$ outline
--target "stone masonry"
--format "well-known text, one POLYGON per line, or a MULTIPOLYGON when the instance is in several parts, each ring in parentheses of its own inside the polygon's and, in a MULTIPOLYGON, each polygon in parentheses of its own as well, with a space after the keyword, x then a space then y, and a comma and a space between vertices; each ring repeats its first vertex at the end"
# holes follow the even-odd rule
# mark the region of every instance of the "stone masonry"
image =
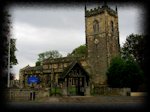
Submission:
POLYGON ((111 9, 106 5, 104 5, 104 6, 96 8, 90 10, 86 10, 86 6, 85 9, 85 16, 86 34, 86 45, 88 50, 88 54, 87 61, 91 68, 91 70, 92 82, 91 80, 92 85, 97 86, 103 86, 107 85, 107 79, 106 72, 109 66, 111 59, 119 54, 119 38, 118 23, 118 19, 117 8, 116 11, 115 11, 111 9))

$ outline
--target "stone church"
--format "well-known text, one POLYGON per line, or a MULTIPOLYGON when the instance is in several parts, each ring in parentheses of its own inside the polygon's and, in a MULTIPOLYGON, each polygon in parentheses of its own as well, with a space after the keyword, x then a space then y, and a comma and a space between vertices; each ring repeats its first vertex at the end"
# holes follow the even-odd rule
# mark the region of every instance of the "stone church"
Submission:
POLYGON ((48 88, 57 87, 55 86, 62 88, 63 92, 62 90, 63 95, 70 95, 73 87, 75 91, 75 95, 87 95, 91 94, 94 89, 96 92, 96 88, 107 87, 107 79, 106 72, 110 64, 111 59, 116 56, 120 54, 119 35, 118 20, 118 16, 117 7, 115 10, 111 9, 108 5, 104 4, 102 7, 98 7, 93 9, 87 10, 86 5, 85 8, 85 27, 86 39, 87 55, 84 57, 66 57, 54 59, 48 59, 44 60, 40 66, 38 66, 30 67, 29 65, 21 69, 20 68, 20 72, 19 77, 22 88, 48 88), (39 82, 33 83, 28 83, 28 78, 32 76, 36 76, 39 80, 39 82))

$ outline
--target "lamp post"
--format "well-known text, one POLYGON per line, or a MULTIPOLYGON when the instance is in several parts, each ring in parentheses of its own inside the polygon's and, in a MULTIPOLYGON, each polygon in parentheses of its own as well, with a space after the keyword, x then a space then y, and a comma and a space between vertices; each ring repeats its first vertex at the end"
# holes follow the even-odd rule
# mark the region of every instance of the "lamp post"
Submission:
POLYGON ((10 85, 10 38, 8 38, 8 75, 7 86, 9 89, 10 85))

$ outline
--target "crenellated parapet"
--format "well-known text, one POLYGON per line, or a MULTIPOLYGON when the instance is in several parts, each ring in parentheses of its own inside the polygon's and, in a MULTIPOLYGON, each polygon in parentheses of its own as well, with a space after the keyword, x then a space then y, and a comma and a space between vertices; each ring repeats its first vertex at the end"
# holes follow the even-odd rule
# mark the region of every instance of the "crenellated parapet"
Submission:
POLYGON ((117 10, 116 11, 112 9, 106 5, 107 6, 104 6, 92 9, 88 10, 85 10, 85 17, 88 17, 97 15, 105 12, 106 9, 108 13, 113 16, 118 17, 117 10))

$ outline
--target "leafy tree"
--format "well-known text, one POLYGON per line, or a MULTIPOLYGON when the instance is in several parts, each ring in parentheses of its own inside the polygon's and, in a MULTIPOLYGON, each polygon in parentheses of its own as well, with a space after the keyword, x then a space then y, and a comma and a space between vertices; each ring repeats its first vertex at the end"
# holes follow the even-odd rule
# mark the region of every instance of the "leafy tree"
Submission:
POLYGON ((36 61, 36 66, 42 65, 41 64, 41 62, 46 59, 50 59, 61 58, 62 57, 62 53, 61 55, 57 50, 51 50, 53 51, 48 51, 38 54, 39 57, 37 63, 36 61))
POLYGON ((143 73, 139 66, 138 65, 132 58, 128 58, 128 60, 123 59, 119 57, 115 57, 117 58, 112 59, 112 61, 109 68, 107 72, 107 79, 108 77, 107 81, 109 86, 114 87, 119 87, 117 88, 124 87, 130 87, 132 91, 137 91, 138 87, 143 83, 143 73))
POLYGON ((51 59, 57 58, 61 58, 62 57, 62 53, 61 55, 57 50, 51 50, 53 51, 49 51, 45 52, 45 57, 51 59))
POLYGON ((17 51, 16 46, 16 39, 11 38, 10 41, 10 64, 12 69, 12 65, 14 65, 18 64, 18 63, 15 53, 17 51))
POLYGON ((43 61, 45 58, 46 60, 45 56, 45 52, 38 54, 39 58, 38 59, 39 62, 43 61))
MULTIPOLYGON (((15 65, 18 64, 18 63, 15 53, 18 50, 16 49, 16 39, 13 38, 10 38, 10 68, 13 68, 13 65, 15 65)), ((15 79, 15 74, 14 74, 10 72, 10 80, 14 80, 15 79)), ((8 47, 6 51, 7 51, 7 53, 8 53, 8 47)), ((8 64, 8 61, 7 61, 7 64, 8 64)), ((8 55, 8 54, 7 54, 8 55)), ((8 65, 7 65, 8 66, 8 65)))
POLYGON ((76 48, 72 51, 73 52, 67 55, 69 57, 76 57, 85 56, 87 51, 86 45, 80 45, 80 46, 76 48))
POLYGON ((136 34, 132 34, 128 36, 121 50, 122 54, 122 56, 124 59, 128 59, 128 57, 132 57, 140 66, 143 70, 144 66, 144 46, 145 46, 144 42, 145 44, 144 40, 145 36, 143 35, 136 34))
MULTIPOLYGON (((16 44, 16 39, 12 38, 10 38, 10 64, 10 68, 14 67, 12 66, 18 64, 18 61, 16 57, 15 52, 17 51, 16 44)), ((6 63, 6 67, 8 64, 8 52, 9 46, 8 48, 9 44, 9 43, 7 43, 7 47, 6 52, 7 56, 6 63)))
POLYGON ((40 60, 39 62, 38 60, 36 63, 36 66, 40 66, 41 64, 40 60))
MULTIPOLYGON (((122 57, 127 60, 129 59, 127 58, 133 58, 139 65, 143 72, 145 71, 144 68, 145 70, 144 63, 144 59, 145 45, 145 41, 146 35, 132 34, 128 36, 121 50, 122 57)), ((140 90, 143 91, 141 90, 146 90, 146 79, 147 81, 146 76, 146 74, 144 74, 144 81, 142 85, 141 86, 140 90)))

